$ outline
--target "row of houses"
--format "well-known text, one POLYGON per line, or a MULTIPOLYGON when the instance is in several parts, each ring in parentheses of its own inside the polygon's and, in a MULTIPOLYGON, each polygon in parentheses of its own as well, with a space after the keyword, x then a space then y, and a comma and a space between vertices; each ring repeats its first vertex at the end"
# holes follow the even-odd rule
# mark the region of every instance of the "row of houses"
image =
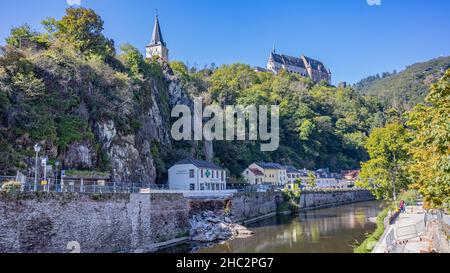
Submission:
MULTIPOLYGON (((331 172, 329 169, 320 169, 315 171, 311 171, 304 169, 298 169, 293 166, 286 166, 276 163, 270 163, 261 162, 252 164, 241 174, 249 185, 262 185, 280 187, 294 188, 300 180, 303 187, 308 187, 311 174, 314 174, 317 188, 345 188, 352 184, 359 177, 359 171, 345 171, 339 174, 331 172)), ((227 189, 227 173, 225 169, 211 162, 190 158, 186 158, 177 163, 169 169, 169 179, 168 183, 169 189, 175 190, 196 191, 222 191, 227 189)))
POLYGON ((356 181, 359 176, 359 170, 349 171, 344 171, 340 174, 331 172, 328 168, 314 171, 303 169, 298 169, 293 166, 286 166, 276 163, 266 163, 262 162, 260 163, 255 163, 251 165, 242 173, 242 177, 251 185, 269 185, 279 187, 285 187, 293 189, 300 182, 303 187, 309 187, 311 177, 314 177, 317 188, 345 188, 351 186, 356 181))

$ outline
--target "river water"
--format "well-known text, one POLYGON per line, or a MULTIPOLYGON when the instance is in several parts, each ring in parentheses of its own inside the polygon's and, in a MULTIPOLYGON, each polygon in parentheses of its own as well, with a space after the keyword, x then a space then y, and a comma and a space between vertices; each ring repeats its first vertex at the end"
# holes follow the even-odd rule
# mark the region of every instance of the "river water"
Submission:
POLYGON ((364 240, 365 234, 373 232, 377 226, 368 219, 376 216, 381 211, 383 206, 380 202, 370 202, 358 203, 325 209, 316 210, 302 213, 295 215, 278 215, 246 226, 256 234, 249 238, 232 240, 211 246, 188 245, 188 244, 171 249, 170 252, 227 253, 351 253, 354 245, 356 241, 360 242, 364 240))

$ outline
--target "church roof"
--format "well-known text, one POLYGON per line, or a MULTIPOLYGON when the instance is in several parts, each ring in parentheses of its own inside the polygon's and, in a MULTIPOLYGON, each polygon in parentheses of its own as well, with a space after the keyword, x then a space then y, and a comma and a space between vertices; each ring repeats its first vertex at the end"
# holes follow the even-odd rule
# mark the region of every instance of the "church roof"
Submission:
POLYGON ((166 46, 166 45, 163 38, 160 25, 159 22, 158 16, 156 16, 156 18, 153 32, 152 39, 150 46, 159 45, 161 45, 166 46))
POLYGON ((282 54, 278 54, 273 52, 271 53, 271 57, 275 62, 280 63, 286 65, 298 67, 305 68, 305 66, 303 60, 300 58, 295 57, 282 54))

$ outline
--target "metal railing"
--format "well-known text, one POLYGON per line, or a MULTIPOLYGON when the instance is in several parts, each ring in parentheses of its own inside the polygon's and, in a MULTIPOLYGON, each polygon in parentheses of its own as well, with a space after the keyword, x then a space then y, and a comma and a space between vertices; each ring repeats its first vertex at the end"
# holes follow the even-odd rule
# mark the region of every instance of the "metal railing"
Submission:
MULTIPOLYGON (((49 179, 44 183, 38 180, 36 184, 33 178, 27 178, 21 184, 20 192, 32 192, 36 191, 41 192, 68 192, 91 193, 135 193, 146 192, 149 190, 167 190, 167 185, 159 185, 151 183, 118 182, 105 182, 104 180, 82 179, 83 178, 77 179, 49 179)), ((0 189, 4 182, 15 181, 15 177, 7 176, 0 176, 0 189)))

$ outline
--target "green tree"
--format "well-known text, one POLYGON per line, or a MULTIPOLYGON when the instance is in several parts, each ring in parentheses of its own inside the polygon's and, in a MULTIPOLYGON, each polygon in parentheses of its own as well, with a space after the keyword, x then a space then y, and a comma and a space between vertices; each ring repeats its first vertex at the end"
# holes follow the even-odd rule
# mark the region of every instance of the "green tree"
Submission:
POLYGON ((432 207, 440 207, 445 206, 449 207, 450 203, 450 70, 447 70, 443 78, 436 84, 431 87, 429 95, 426 98, 427 105, 418 105, 414 109, 408 116, 408 125, 413 129, 411 134, 413 139, 410 149, 410 153, 412 157, 411 164, 409 164, 408 169, 414 181, 413 188, 417 189, 422 195, 427 206, 432 207))
MULTIPOLYGON (((65 15, 61 20, 56 22, 57 31, 55 33, 55 37, 72 45, 79 53, 87 55, 99 55, 103 57, 115 55, 114 41, 105 37, 102 33, 104 23, 100 16, 95 13, 92 9, 82 8, 68 8, 65 15)), ((53 22, 48 25, 54 24, 53 22)))
POLYGON ((396 122, 387 125, 386 127, 374 129, 370 135, 365 146, 370 156, 370 160, 362 164, 362 169, 360 179, 357 184, 358 186, 369 189, 379 198, 387 198, 391 197, 396 201, 397 193, 402 189, 407 189, 408 183, 407 174, 405 168, 405 164, 408 159, 408 145, 409 141, 405 127, 401 124, 396 122))
POLYGON ((10 32, 10 36, 6 38, 6 41, 8 45, 18 48, 22 48, 23 42, 26 38, 27 39, 31 42, 33 42, 40 46, 47 47, 48 47, 49 43, 49 42, 46 36, 36 31, 31 29, 31 28, 28 24, 24 24, 23 26, 17 27, 12 28, 10 32))

